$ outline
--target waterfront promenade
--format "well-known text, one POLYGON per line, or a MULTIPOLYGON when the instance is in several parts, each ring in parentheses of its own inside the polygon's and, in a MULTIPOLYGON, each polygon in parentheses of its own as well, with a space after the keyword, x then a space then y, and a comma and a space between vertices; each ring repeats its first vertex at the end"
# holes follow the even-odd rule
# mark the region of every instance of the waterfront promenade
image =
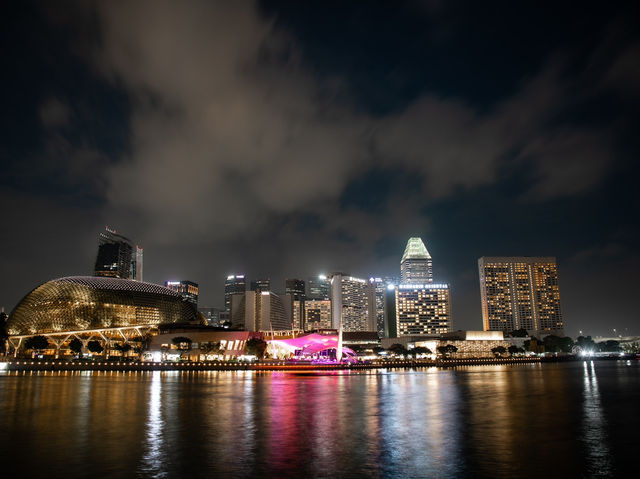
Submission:
POLYGON ((19 359, 0 362, 0 368, 6 371, 197 371, 220 370, 290 371, 359 370, 389 368, 453 367, 458 366, 540 363, 544 358, 535 357, 533 358, 488 358, 466 359, 428 360, 398 360, 376 361, 352 364, 303 364, 283 361, 241 362, 210 361, 204 362, 167 362, 113 361, 82 361, 46 360, 19 359))

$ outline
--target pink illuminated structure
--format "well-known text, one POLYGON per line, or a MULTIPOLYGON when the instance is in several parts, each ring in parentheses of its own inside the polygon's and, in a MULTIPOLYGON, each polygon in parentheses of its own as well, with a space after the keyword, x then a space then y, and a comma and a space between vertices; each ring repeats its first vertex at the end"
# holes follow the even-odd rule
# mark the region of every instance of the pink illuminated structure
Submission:
POLYGON ((354 351, 346 347, 342 347, 342 361, 338 361, 336 357, 336 352, 339 348, 339 339, 338 335, 324 335, 312 333, 301 337, 283 340, 269 340, 267 351, 271 354, 283 358, 289 358, 293 360, 309 360, 315 363, 320 363, 357 362, 357 357, 354 351))

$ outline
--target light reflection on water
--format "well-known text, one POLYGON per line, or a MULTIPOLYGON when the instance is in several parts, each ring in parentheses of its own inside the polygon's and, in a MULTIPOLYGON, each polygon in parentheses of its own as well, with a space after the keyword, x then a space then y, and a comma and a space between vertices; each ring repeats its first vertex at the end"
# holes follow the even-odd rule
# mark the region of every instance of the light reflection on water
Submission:
POLYGON ((418 370, 307 373, 195 372, 102 373, 98 372, 40 373, 7 373, 0 376, 0 447, 16 466, 35 475, 78 477, 255 477, 521 477, 562 476, 571 477, 616 476, 634 458, 631 439, 639 426, 636 411, 640 393, 639 363, 583 363, 474 367, 440 370, 433 368, 418 370))
POLYGON ((146 423, 146 438, 145 451, 142 460, 142 464, 141 471, 157 477, 166 477, 166 471, 163 470, 163 437, 164 423, 161 410, 162 402, 161 394, 162 392, 162 374, 159 370, 151 373, 149 398, 148 415, 146 423))
POLYGON ((583 435, 583 440, 586 446, 587 460, 588 469, 593 477, 610 477, 612 472, 612 467, 609 448, 608 447, 604 414, 602 409, 595 366, 593 361, 584 361, 584 395, 583 406, 584 410, 583 435))

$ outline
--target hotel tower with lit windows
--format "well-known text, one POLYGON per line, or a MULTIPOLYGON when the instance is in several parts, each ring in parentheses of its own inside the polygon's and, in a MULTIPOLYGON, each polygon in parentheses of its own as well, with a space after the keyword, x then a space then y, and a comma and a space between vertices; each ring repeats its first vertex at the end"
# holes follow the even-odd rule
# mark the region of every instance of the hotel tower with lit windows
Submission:
POLYGON ((448 284, 433 282, 432 259, 421 238, 414 237, 409 239, 401 260, 401 283, 395 287, 395 321, 396 331, 397 337, 411 335, 434 335, 449 332, 452 325, 450 299, 450 290, 448 284))
POLYGON ((541 333, 550 333, 562 335, 564 326, 561 315, 557 265, 555 257, 482 257, 478 261, 483 322, 484 331, 492 330, 508 332, 521 329, 541 333))

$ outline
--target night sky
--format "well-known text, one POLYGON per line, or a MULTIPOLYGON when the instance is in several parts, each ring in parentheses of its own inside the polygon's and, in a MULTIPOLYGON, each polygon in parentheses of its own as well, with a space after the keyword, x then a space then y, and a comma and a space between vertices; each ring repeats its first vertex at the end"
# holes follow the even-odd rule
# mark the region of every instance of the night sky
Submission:
POLYGON ((251 279, 270 277, 275 290, 284 290, 284 277, 307 277, 339 270, 359 277, 399 275, 399 261, 409 236, 421 236, 433 258, 436 281, 451 284, 454 329, 482 329, 477 264, 479 256, 557 256, 562 307, 568 335, 640 334, 638 318, 638 153, 640 149, 640 11, 633 3, 456 2, 444 1, 379 2, 106 2, 15 2, 3 2, 0 31, 2 53, 0 154, 1 254, 0 304, 8 311, 36 285, 59 276, 92 274, 99 233, 107 224, 145 248, 145 280, 189 279, 200 283, 200 306, 222 306, 225 275, 243 272, 251 279))

